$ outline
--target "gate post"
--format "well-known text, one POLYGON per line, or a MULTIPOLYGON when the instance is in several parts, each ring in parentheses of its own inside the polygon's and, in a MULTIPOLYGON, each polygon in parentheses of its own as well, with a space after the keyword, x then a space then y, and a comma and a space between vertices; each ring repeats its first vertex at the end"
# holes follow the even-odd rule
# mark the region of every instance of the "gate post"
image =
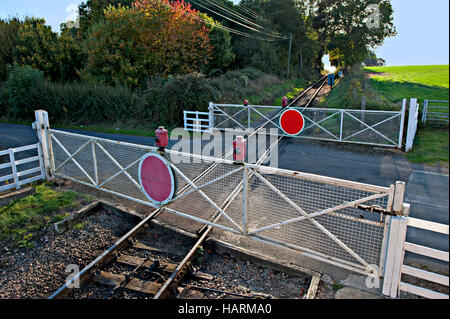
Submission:
POLYGON ((404 257, 404 246, 406 235, 410 205, 403 203, 405 187, 405 182, 396 182, 395 195, 393 209, 397 216, 392 216, 386 221, 389 223, 388 228, 386 242, 387 240, 387 247, 384 260, 385 262, 383 276, 383 287, 382 291, 383 295, 389 296, 393 298, 397 298, 399 284, 401 277, 401 269, 404 257))
POLYGON ((244 163, 243 178, 243 235, 247 237, 248 227, 248 196, 249 192, 248 188, 249 174, 249 168, 244 163))
POLYGON ((210 134, 213 134, 214 122, 214 107, 212 102, 210 102, 209 105, 209 128, 210 134))
POLYGON ((417 98, 411 98, 410 101, 410 105, 408 122, 408 126, 406 144, 405 151, 408 152, 412 149, 415 136, 417 129, 417 117, 418 109, 417 98))
POLYGON ((52 180, 52 173, 53 153, 51 147, 51 143, 49 139, 50 137, 47 131, 50 129, 48 117, 48 113, 43 110, 35 110, 35 116, 36 122, 33 123, 33 127, 35 130, 41 144, 42 150, 42 154, 45 171, 45 180, 52 180))
POLYGON ((399 135, 398 148, 401 149, 402 147, 403 138, 404 132, 404 127, 406 110, 407 100, 405 97, 402 102, 401 120, 400 127, 399 135))
POLYGON ((427 117, 427 113, 429 101, 425 99, 424 104, 422 116, 422 123, 425 124, 426 122, 427 117))
POLYGON ((382 291, 383 295, 389 296, 396 299, 398 292, 398 288, 401 277, 401 267, 403 263, 404 255, 404 244, 406 237, 407 217, 401 216, 396 216, 391 218, 388 236, 389 236, 384 273, 383 285, 383 289, 382 291))

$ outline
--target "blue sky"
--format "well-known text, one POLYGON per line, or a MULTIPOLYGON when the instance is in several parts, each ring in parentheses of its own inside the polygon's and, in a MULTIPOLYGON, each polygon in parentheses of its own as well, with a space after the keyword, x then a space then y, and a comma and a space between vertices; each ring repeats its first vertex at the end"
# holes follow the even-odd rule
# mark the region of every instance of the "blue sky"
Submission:
MULTIPOLYGON (((398 33, 396 37, 386 39, 384 44, 376 50, 378 56, 386 59, 388 65, 416 65, 449 64, 449 0, 391 0, 394 10, 394 20, 398 33)), ((6 18, 13 15, 18 15, 19 17, 30 16, 43 17, 54 30, 58 31, 60 23, 65 22, 72 12, 66 12, 67 6, 80 4, 83 0, 0 0, 0 18, 6 18)))

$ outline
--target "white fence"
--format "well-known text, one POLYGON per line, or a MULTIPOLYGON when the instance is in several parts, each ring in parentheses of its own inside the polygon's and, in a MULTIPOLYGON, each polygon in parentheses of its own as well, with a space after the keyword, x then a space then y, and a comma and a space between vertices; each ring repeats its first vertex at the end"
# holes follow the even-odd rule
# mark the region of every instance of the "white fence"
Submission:
POLYGON ((440 251, 435 249, 410 243, 405 241, 406 235, 407 227, 413 227, 449 235, 449 226, 432 222, 417 219, 403 216, 401 217, 392 217, 390 224, 390 239, 388 245, 388 252, 383 289, 383 294, 394 298, 400 296, 400 292, 402 291, 426 298, 437 299, 449 299, 447 287, 447 294, 441 292, 437 292, 427 288, 421 287, 402 281, 402 275, 408 275, 429 282, 436 283, 442 286, 449 287, 449 280, 448 273, 446 276, 406 265, 404 265, 404 255, 406 251, 443 261, 449 262, 449 252, 440 251))
POLYGON ((449 101, 429 100, 425 100, 423 109, 422 114, 422 123, 424 124, 428 123, 432 125, 444 126, 448 126, 449 122, 449 101))
POLYGON ((36 144, 0 151, 0 192, 12 189, 20 189, 21 186, 43 179, 45 179, 45 175, 42 154, 40 143, 36 144))
POLYGON ((188 131, 197 132, 209 132, 210 128, 211 119, 210 118, 210 113, 208 112, 190 111, 184 111, 184 129, 188 131))
MULTIPOLYGON (((383 111, 318 108, 292 108, 300 111, 305 119, 305 128, 296 138, 312 139, 346 143, 352 143, 402 148, 404 118, 406 109, 404 104, 402 111, 383 111)), ((213 128, 218 130, 237 129, 249 131, 256 128, 263 123, 269 121, 267 128, 277 128, 279 136, 285 135, 278 122, 283 109, 276 106, 248 106, 225 104, 216 104, 210 103, 210 119, 213 128)))

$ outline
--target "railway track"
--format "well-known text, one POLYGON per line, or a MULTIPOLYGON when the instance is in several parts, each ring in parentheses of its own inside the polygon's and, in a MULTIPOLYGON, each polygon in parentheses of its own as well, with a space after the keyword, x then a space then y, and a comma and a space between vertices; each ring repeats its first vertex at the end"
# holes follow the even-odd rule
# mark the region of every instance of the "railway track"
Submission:
POLYGON ((320 79, 309 87, 303 91, 288 104, 288 107, 301 107, 305 108, 310 107, 313 102, 316 98, 327 82, 327 79, 328 75, 326 75, 320 79))
MULTIPOLYGON (((179 263, 173 263, 161 262, 158 257, 137 257, 126 252, 129 250, 137 247, 149 247, 141 244, 136 238, 147 230, 150 222, 158 217, 165 209, 161 208, 154 211, 121 238, 116 241, 111 247, 102 253, 93 261, 56 291, 47 298, 56 299, 64 298, 69 292, 73 291, 75 282, 82 286, 88 280, 101 284, 113 286, 115 291, 121 288, 132 290, 152 295, 154 299, 174 298, 178 293, 178 284, 187 273, 195 274, 192 268, 192 262, 198 249, 207 237, 213 228, 211 225, 204 226, 198 232, 198 239, 179 263), (110 263, 117 264, 123 264, 134 267, 126 276, 103 271, 104 267, 110 267, 110 263), (137 275, 144 273, 144 278, 137 275)), ((226 209, 243 189, 243 182, 233 190, 220 207, 222 211, 226 209)), ((217 163, 210 166, 193 180, 193 183, 197 183, 206 177, 218 167, 217 163)), ((218 210, 210 222, 215 224, 221 216, 218 210)), ((255 135, 271 121, 267 121, 248 137, 255 135)), ((226 159, 233 155, 232 149, 221 158, 226 159)), ((268 150, 260 159, 257 163, 262 163, 267 156, 268 150)), ((190 187, 186 185, 179 193, 181 194, 188 191, 190 187)), ((151 246, 147 250, 151 250, 151 246)))
MULTIPOLYGON (((163 212, 164 208, 155 210, 151 213, 125 235, 114 243, 110 248, 103 252, 93 261, 60 288, 47 298, 54 299, 64 298, 69 292, 73 291, 74 283, 81 285, 90 280, 91 284, 98 284, 113 287, 106 298, 114 298, 118 291, 128 290, 150 296, 154 299, 176 298, 180 292, 178 288, 182 280, 186 275, 203 280, 208 280, 208 275, 198 272, 193 266, 193 261, 202 244, 209 235, 213 228, 212 224, 216 223, 222 216, 218 210, 210 220, 211 224, 203 226, 197 233, 197 240, 187 251, 174 253, 168 253, 145 243, 142 239, 148 236, 149 224, 163 212), (122 269, 121 273, 110 271, 116 268, 122 269), (124 271, 124 267, 129 268, 124 271)), ((316 90, 306 107, 312 102, 326 83, 326 76, 304 91, 288 105, 292 106, 297 103, 311 91, 316 90)), ((224 212, 243 189, 242 181, 230 194, 219 207, 224 212)), ((216 169, 219 164, 213 164, 193 180, 193 183, 198 183, 216 169)), ((283 135, 269 147, 256 164, 262 164, 272 149, 282 140, 283 135)), ((268 124, 281 114, 283 110, 278 113, 247 137, 248 139, 257 134, 268 124)), ((234 151, 230 150, 221 158, 226 159, 230 157, 234 151)), ((180 192, 180 194, 188 191, 190 187, 186 185, 180 192)), ((251 298, 252 296, 242 296, 244 298, 251 298)))

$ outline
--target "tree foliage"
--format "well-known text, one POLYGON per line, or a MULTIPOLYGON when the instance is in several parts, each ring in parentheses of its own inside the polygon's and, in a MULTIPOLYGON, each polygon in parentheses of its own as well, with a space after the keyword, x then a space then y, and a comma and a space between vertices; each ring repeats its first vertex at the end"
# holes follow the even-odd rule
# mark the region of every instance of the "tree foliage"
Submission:
POLYGON ((374 48, 382 44, 385 38, 396 35, 396 30, 393 21, 393 10, 389 0, 316 0, 316 10, 320 15, 322 30, 321 38, 326 39, 327 47, 326 49, 329 53, 332 64, 336 66, 341 66, 347 69, 353 65, 363 61, 367 53, 367 49, 374 48), (371 16, 376 12, 369 8, 374 5, 378 9, 377 21, 369 21, 371 16))
POLYGON ((81 56, 81 47, 68 31, 64 32, 59 35, 52 31, 50 26, 45 25, 45 19, 30 18, 26 18, 19 28, 16 40, 16 44, 13 50, 13 60, 20 65, 26 66, 30 66, 35 69, 42 71, 46 77, 54 81, 61 81, 66 82, 78 79, 78 71, 81 66, 82 57, 81 56))
POLYGON ((0 19, 0 81, 5 80, 8 76, 8 67, 12 65, 14 61, 14 57, 13 53, 14 49, 17 44, 17 39, 20 27, 23 22, 16 18, 10 18, 12 19, 4 20, 0 19))
POLYGON ((79 10, 80 27, 79 29, 81 38, 86 38, 88 33, 89 29, 104 18, 104 10, 109 6, 118 7, 119 5, 123 7, 131 7, 133 0, 88 0, 80 4, 78 8, 79 10))
POLYGON ((83 73, 85 79, 98 81, 114 85, 123 84, 134 88, 142 86, 146 79, 158 75, 166 77, 170 74, 185 74, 199 71, 202 65, 207 64, 211 58, 212 52, 212 47, 209 42, 209 30, 192 16, 197 13, 181 0, 171 3, 167 0, 142 0, 134 2, 133 7, 109 6, 104 13, 104 19, 92 27, 85 43, 85 52, 88 57, 87 65, 83 73))

